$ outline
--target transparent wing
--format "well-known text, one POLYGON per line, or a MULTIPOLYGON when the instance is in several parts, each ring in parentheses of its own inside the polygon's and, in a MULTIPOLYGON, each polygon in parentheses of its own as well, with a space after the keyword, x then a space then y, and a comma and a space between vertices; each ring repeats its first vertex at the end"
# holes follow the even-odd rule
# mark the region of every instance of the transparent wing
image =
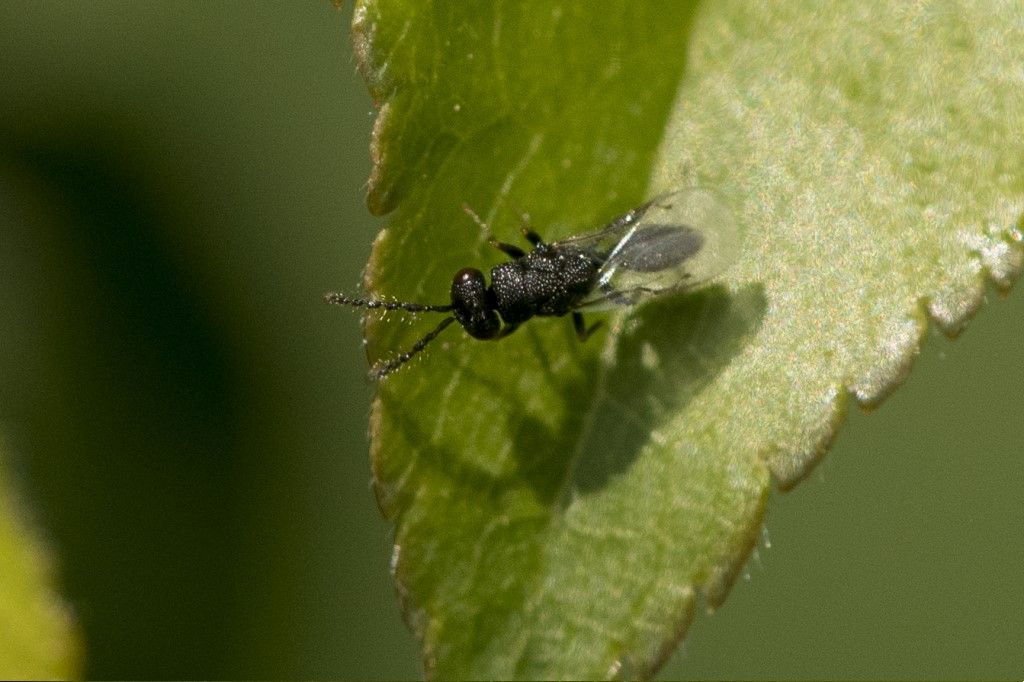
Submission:
POLYGON ((648 209, 656 202, 665 197, 672 196, 667 194, 651 200, 619 216, 602 228, 598 230, 574 236, 555 242, 554 246, 572 248, 584 251, 605 261, 615 248, 643 217, 648 209))
POLYGON ((655 296, 699 286, 720 274, 733 262, 739 252, 740 234, 733 214, 714 191, 704 188, 690 188, 664 194, 621 216, 600 231, 560 242, 591 252, 603 261, 598 274, 597 287, 579 306, 592 310, 640 303, 655 296))

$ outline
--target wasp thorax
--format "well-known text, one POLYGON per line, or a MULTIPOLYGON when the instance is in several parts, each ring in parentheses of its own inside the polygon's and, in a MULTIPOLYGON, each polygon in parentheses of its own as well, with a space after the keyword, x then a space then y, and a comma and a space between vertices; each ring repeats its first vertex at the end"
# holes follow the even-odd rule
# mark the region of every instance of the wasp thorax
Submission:
POLYGON ((501 323, 493 308, 488 302, 488 293, 485 278, 481 271, 474 268, 464 268, 456 273, 451 286, 451 299, 455 318, 470 335, 478 339, 492 339, 499 333, 501 323))

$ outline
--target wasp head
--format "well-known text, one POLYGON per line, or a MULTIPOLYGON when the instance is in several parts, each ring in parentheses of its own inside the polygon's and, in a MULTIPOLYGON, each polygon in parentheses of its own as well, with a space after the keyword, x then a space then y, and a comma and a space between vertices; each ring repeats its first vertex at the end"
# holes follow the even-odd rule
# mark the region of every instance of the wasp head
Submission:
POLYGON ((451 286, 452 311, 455 318, 470 335, 478 339, 493 339, 498 335, 501 323, 490 301, 484 276, 480 271, 474 268, 465 268, 456 273, 451 286))

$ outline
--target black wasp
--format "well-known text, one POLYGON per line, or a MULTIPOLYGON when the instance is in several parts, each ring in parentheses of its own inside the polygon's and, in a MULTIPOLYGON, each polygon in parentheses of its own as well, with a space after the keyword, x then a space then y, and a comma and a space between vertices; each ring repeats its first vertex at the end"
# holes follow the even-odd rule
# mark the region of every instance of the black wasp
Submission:
POLYGON ((549 243, 532 230, 524 228, 524 236, 533 248, 529 251, 491 239, 491 243, 512 259, 492 268, 489 287, 481 270, 465 267, 455 274, 450 291, 451 304, 441 305, 354 298, 331 292, 324 297, 330 303, 372 309, 451 313, 437 327, 396 358, 377 364, 370 372, 375 379, 383 378, 401 367, 456 320, 474 339, 491 340, 506 337, 533 316, 572 316, 574 327, 582 341, 599 325, 586 326, 581 312, 637 304, 655 296, 696 287, 723 272, 738 252, 739 235, 732 214, 714 192, 700 187, 663 194, 621 215, 600 230, 549 243))

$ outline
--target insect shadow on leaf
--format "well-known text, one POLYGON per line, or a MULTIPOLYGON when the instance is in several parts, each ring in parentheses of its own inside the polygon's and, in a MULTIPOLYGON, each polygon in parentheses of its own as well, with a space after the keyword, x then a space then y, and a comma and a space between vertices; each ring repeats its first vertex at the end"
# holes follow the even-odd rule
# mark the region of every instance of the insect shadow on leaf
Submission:
POLYGON ((763 286, 752 283, 731 294, 721 287, 713 287, 691 295, 660 300, 637 311, 618 341, 614 361, 581 435, 576 458, 566 479, 561 502, 564 507, 573 496, 586 495, 601 489, 614 477, 627 471, 649 442, 660 437, 660 429, 672 419, 722 371, 760 330, 767 304, 763 286))

